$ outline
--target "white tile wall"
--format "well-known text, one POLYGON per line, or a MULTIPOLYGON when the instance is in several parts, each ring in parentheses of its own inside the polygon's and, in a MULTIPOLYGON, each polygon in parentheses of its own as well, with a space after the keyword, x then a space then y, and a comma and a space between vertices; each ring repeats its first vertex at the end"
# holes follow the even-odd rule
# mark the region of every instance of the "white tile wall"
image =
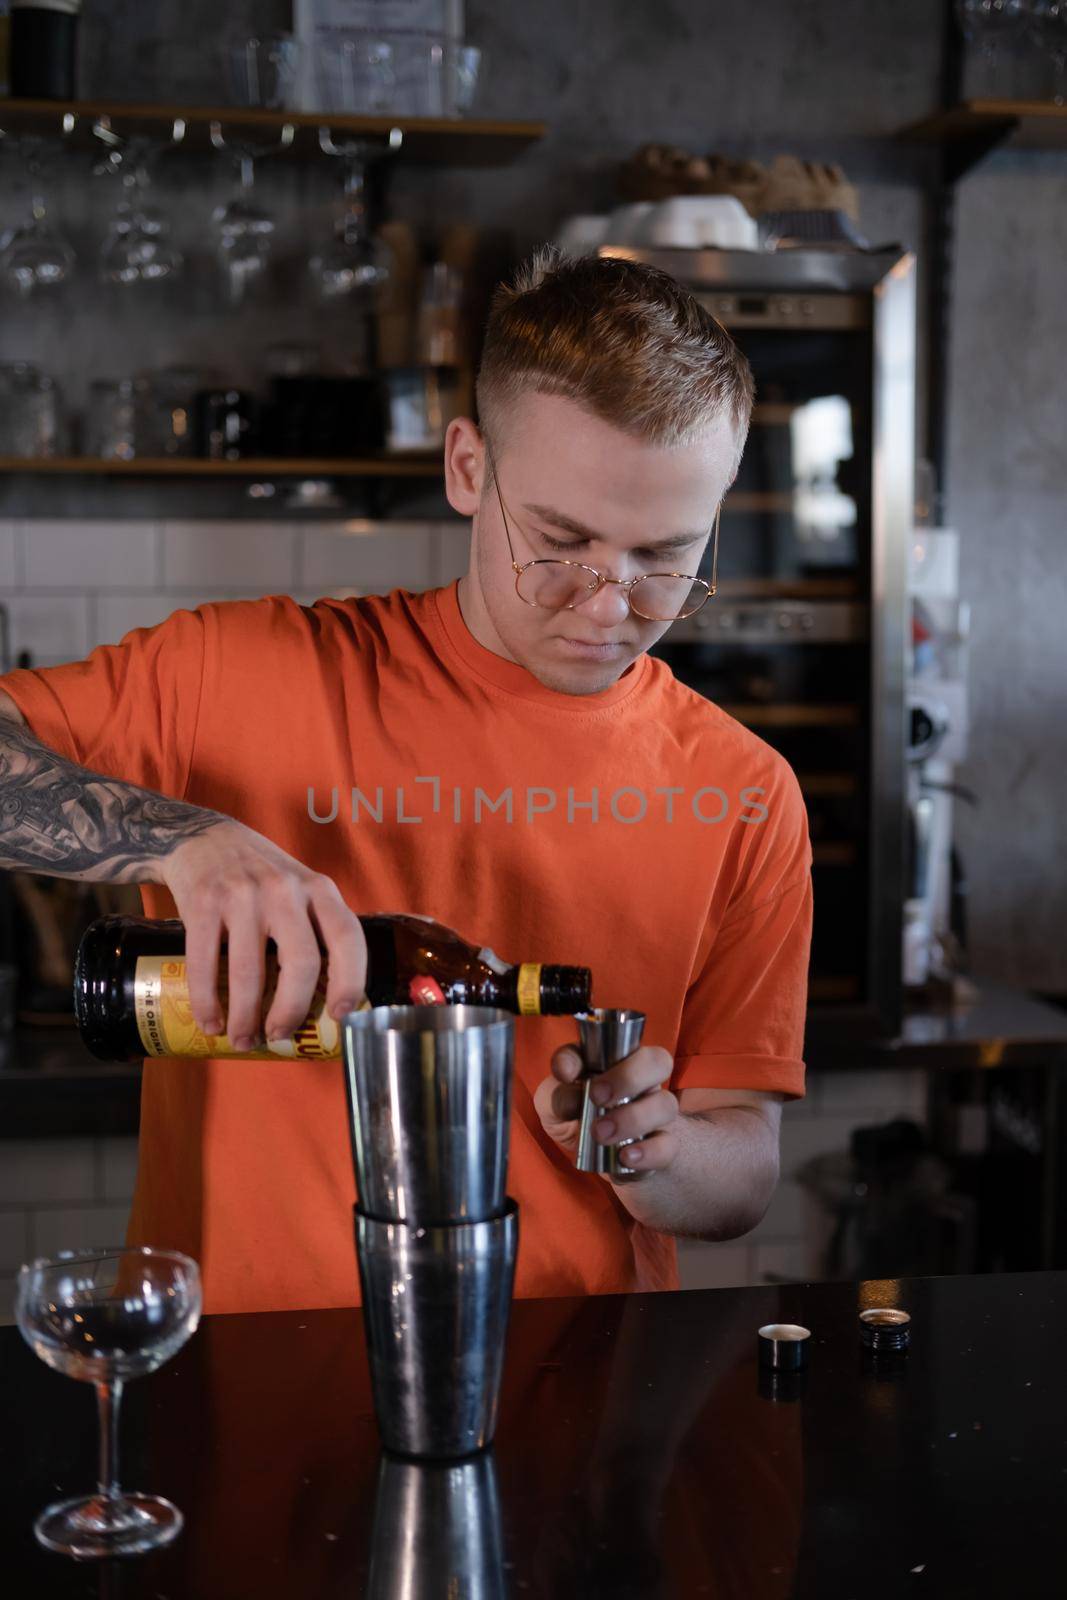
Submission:
POLYGON ((436 584, 444 587, 468 572, 471 535, 469 523, 465 522, 456 528, 442 526, 437 533, 437 561, 436 584))
MULTIPOLYGON (((308 528, 301 533, 300 587, 305 590, 317 589, 321 594, 338 585, 349 585, 364 592, 394 588, 422 589, 433 585, 434 531, 425 524, 395 522, 384 532, 327 532, 317 528, 308 528)), ((353 528, 362 528, 367 524, 353 523, 353 528)))
POLYGON ((289 593, 296 580, 296 552, 300 533, 289 524, 270 522, 231 523, 221 526, 203 521, 173 521, 162 524, 163 587, 203 588, 205 598, 232 586, 244 593, 289 593))
POLYGON ((133 1194, 138 1164, 138 1141, 134 1138, 107 1137, 97 1140, 96 1194, 99 1198, 110 1201, 128 1201, 133 1194))
POLYGON ((31 596, 15 591, 4 591, 0 596, 9 612, 12 664, 22 650, 30 650, 35 666, 43 657, 52 660, 77 659, 86 654, 96 640, 91 637, 89 599, 84 595, 67 595, 31 596))
POLYGON ((156 591, 137 595, 100 593, 95 600, 95 623, 93 644, 118 642, 130 629, 155 626, 183 604, 173 596, 156 591))
POLYGON ((35 1256, 48 1256, 64 1249, 91 1249, 124 1243, 129 1211, 128 1205, 98 1206, 43 1209, 30 1214, 31 1254, 35 1256))
POLYGON ((10 1275, 24 1262, 29 1258, 30 1253, 28 1241, 28 1214, 22 1210, 13 1212, 0 1212, 0 1273, 10 1275))
POLYGON ((16 525, 16 537, 21 539, 23 550, 23 583, 27 588, 154 589, 160 585, 159 530, 152 521, 81 521, 36 519, 16 525))
POLYGON ((0 1140, 0 1204, 25 1206, 52 1201, 92 1200, 96 1193, 96 1168, 93 1141, 80 1139, 32 1140, 0 1140))
POLYGON ((193 607, 207 600, 290 593, 308 603, 327 594, 385 592, 397 586, 418 590, 450 582, 467 570, 469 523, 421 521, 303 523, 263 521, 126 521, 29 519, 0 521, 0 599, 10 612, 12 658, 29 649, 35 666, 82 658, 95 644, 117 642, 129 629, 155 625, 181 606, 193 607))
POLYGON ((0 521, 0 589, 14 589, 20 582, 16 561, 16 525, 12 522, 0 521))
POLYGON ((134 1137, 117 1138, 0 1141, 0 1323, 12 1321, 15 1278, 18 1266, 37 1255, 124 1241, 136 1173, 137 1142, 134 1137))

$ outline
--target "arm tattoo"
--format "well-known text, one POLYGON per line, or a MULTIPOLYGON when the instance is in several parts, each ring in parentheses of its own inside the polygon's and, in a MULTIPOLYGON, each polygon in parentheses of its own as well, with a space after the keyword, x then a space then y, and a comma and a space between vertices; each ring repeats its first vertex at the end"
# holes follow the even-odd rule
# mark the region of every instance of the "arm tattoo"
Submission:
POLYGON ((25 726, 0 716, 0 869, 17 869, 76 879, 116 882, 149 881, 145 863, 167 855, 190 838, 226 820, 225 814, 178 801, 138 786, 115 780, 76 765, 41 743, 25 726))

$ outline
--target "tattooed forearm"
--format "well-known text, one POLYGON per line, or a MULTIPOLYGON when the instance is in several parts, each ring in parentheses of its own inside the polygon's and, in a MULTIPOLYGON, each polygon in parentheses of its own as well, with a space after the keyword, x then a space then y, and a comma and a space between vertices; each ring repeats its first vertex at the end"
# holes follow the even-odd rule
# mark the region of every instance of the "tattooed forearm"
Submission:
POLYGON ((95 881, 122 882, 154 882, 153 864, 188 839, 228 819, 222 813, 187 804, 79 767, 42 744, 27 728, 7 718, 0 718, 0 868, 28 870, 48 875, 95 881))

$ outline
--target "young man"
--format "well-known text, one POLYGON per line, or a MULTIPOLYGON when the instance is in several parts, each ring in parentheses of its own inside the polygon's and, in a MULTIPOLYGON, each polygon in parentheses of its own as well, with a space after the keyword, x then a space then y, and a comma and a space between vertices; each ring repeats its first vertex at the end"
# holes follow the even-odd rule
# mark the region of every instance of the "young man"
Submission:
MULTIPOLYGON (((606 1292, 677 1284, 673 1236, 735 1238, 760 1219, 776 1182, 780 1100, 803 1093, 802 1045, 811 918, 810 850, 804 806, 793 773, 776 753, 645 652, 704 593, 694 580, 743 449, 753 399, 749 367, 722 328, 669 276, 619 259, 570 260, 544 250, 493 301, 478 384, 479 426, 460 418, 448 427, 444 463, 449 503, 473 521, 470 572, 449 589, 301 605, 286 596, 201 605, 60 668, 9 673, 0 684, 0 865, 142 885, 146 915, 183 917, 195 1020, 244 1049, 258 1031, 267 936, 277 941, 282 974, 263 1029, 284 1036, 302 1021, 326 945, 329 1011, 339 1016, 362 997, 366 952, 356 912, 409 911, 434 917, 509 959, 590 965, 596 1004, 646 1011, 645 1044, 603 1080, 613 1109, 598 1125, 601 1139, 635 1139, 622 1158, 646 1176, 622 1183, 574 1171, 578 1095, 570 1018, 519 1018, 509 1188, 522 1210, 518 1295, 606 1292), (221 937, 229 942, 229 1016, 220 1015, 215 972, 221 937)), ((211 1311, 351 1304, 358 1294, 351 1231, 352 1177, 338 1064, 154 1059, 144 1065, 140 1163, 130 1239, 184 1248, 200 1260, 211 1311)))

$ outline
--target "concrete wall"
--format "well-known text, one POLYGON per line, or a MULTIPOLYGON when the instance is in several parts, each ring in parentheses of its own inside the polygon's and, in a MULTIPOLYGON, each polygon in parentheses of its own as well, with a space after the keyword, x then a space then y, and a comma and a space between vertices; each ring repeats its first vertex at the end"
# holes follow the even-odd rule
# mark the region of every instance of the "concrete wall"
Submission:
MULTIPOLYGON (((394 211, 431 227, 456 217, 510 229, 520 254, 552 233, 563 214, 611 205, 616 164, 645 139, 768 156, 781 149, 841 160, 860 185, 863 223, 870 239, 922 247, 922 154, 893 143, 894 131, 936 103, 941 7, 928 0, 720 0, 713 6, 698 0, 545 0, 535 8, 510 0, 468 0, 468 37, 486 49, 490 68, 482 114, 547 119, 551 135, 516 167, 484 172, 398 172, 393 190, 394 211)), ((981 811, 961 817, 961 837, 970 879, 975 970, 1042 988, 1067 990, 1067 945, 1057 935, 1067 918, 1067 808, 1061 803, 1067 779, 1067 570, 1059 534, 1067 467, 1059 443, 1067 301, 1061 292, 1067 159, 1006 153, 994 156, 960 185, 951 379, 952 416, 948 519, 962 531, 962 585, 974 612, 972 754, 960 777, 981 796, 981 811)), ((255 315, 225 322, 213 308, 205 280, 194 275, 182 316, 168 319, 127 301, 119 324, 99 291, 86 284, 60 314, 5 316, 0 356, 34 353, 78 388, 92 375, 111 375, 134 349, 138 367, 223 354, 234 377, 252 369, 264 339, 305 336, 304 313, 292 298, 284 330, 255 315)), ((213 101, 221 92, 219 40, 223 32, 285 21, 284 1, 229 3, 223 29, 217 5, 190 0, 180 9, 157 0, 99 0, 83 21, 83 90, 126 97, 213 101)), ((294 273, 311 229, 329 221, 330 174, 280 164, 263 169, 264 195, 290 218, 279 249, 293 251, 294 273)), ((160 167, 160 190, 178 205, 179 232, 192 262, 203 257, 209 207, 227 184, 222 167, 168 157, 160 167)), ((100 201, 83 162, 78 174, 55 177, 56 204, 88 260, 96 246, 100 201)), ((123 486, 127 514, 148 515, 132 486, 123 486)), ((91 502, 101 515, 123 515, 95 491, 91 502)))

